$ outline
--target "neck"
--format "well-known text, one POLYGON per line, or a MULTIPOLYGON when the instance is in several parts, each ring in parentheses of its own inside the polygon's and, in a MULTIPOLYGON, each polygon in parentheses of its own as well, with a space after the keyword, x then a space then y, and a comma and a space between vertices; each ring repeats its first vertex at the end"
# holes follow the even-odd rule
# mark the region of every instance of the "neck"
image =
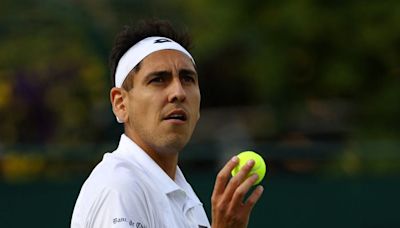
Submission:
POLYGON ((146 152, 160 167, 172 180, 175 180, 175 176, 177 167, 178 157, 177 155, 161 156, 157 153, 150 153, 146 152))
POLYGON ((158 166, 173 180, 175 180, 175 176, 177 167, 178 159, 178 152, 174 153, 168 152, 164 152, 164 153, 156 149, 145 143, 139 138, 134 137, 134 135, 130 135, 130 134, 126 132, 125 134, 133 141, 146 153, 151 157, 153 161, 155 161, 158 166))

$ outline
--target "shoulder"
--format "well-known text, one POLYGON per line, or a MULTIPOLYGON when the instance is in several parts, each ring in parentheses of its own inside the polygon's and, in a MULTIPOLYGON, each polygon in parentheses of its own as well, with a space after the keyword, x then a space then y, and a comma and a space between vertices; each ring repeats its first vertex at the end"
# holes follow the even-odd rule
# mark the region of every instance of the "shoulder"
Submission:
POLYGON ((103 159, 94 169, 83 185, 74 209, 73 220, 87 221, 84 223, 98 223, 110 225, 115 222, 114 218, 122 218, 115 221, 128 221, 143 222, 143 224, 151 224, 154 219, 151 213, 152 209, 156 205, 151 187, 145 181, 146 177, 142 170, 133 164, 110 154, 106 154, 103 159))
POLYGON ((103 159, 93 170, 87 179, 81 189, 92 189, 98 192, 102 191, 104 189, 108 189, 109 191, 122 192, 135 192, 140 193, 145 187, 145 179, 146 181, 145 173, 141 169, 141 168, 130 162, 113 154, 107 153, 109 154, 105 154, 103 159))

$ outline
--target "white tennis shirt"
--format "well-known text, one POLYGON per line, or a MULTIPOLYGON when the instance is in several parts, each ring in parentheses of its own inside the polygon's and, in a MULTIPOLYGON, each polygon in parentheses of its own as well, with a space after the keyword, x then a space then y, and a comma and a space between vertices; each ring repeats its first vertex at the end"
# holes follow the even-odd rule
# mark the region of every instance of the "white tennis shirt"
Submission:
POLYGON ((82 187, 73 212, 70 228, 165 228, 194 228, 211 227, 202 204, 177 166, 175 181, 170 178, 144 151, 125 135, 122 134, 118 148, 112 153, 106 153, 101 161, 94 169, 82 187))

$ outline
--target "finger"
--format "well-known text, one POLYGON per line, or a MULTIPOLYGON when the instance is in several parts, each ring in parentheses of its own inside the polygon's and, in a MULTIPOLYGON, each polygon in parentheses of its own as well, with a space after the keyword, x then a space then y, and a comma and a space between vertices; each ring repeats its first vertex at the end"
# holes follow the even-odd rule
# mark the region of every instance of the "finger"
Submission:
POLYGON ((213 194, 213 197, 219 195, 223 194, 224 190, 225 192, 226 184, 229 180, 231 173, 230 175, 231 172, 237 164, 238 164, 239 160, 237 156, 232 157, 221 170, 218 174, 215 182, 213 194))
POLYGON ((242 184, 248 176, 248 175, 255 163, 254 160, 251 159, 246 163, 236 175, 232 178, 231 179, 226 187, 224 195, 224 199, 228 201, 231 201, 232 196, 236 190, 238 186, 242 184))
POLYGON ((250 189, 257 180, 258 179, 258 175, 256 174, 254 174, 249 177, 241 184, 238 186, 232 197, 232 205, 242 205, 244 200, 244 198, 249 191, 250 189))
POLYGON ((261 196, 264 190, 263 186, 259 185, 252 193, 248 198, 245 203, 246 210, 247 210, 249 214, 256 203, 257 203, 261 196))

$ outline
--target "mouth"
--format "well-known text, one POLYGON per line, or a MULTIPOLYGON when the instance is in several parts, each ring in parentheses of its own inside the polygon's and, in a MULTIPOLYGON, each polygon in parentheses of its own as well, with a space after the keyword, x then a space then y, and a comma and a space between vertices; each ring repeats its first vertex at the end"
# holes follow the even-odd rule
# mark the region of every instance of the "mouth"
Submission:
POLYGON ((185 111, 181 109, 177 109, 179 110, 175 110, 169 113, 163 120, 172 120, 185 122, 187 119, 187 115, 185 111))

